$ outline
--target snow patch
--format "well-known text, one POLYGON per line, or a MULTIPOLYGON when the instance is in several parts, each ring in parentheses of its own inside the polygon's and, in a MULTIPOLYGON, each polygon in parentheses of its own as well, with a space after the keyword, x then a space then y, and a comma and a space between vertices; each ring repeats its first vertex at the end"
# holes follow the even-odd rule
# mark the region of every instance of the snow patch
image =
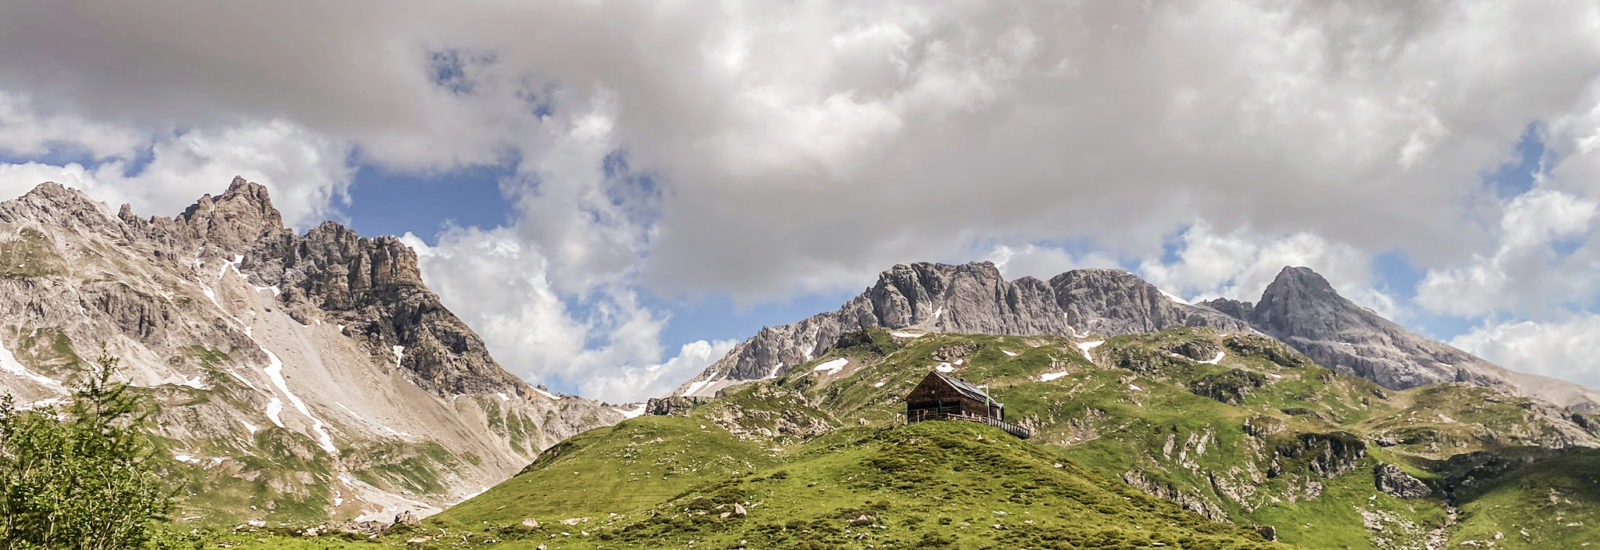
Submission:
POLYGON ((1085 358, 1093 361, 1091 350, 1104 344, 1104 340, 1095 340, 1097 341, 1081 342, 1077 343, 1077 346, 1080 350, 1085 358))
POLYGON ((832 360, 822 363, 813 368, 813 371, 827 371, 827 374, 837 374, 842 368, 848 364, 849 360, 845 358, 837 358, 832 360))
POLYGON ((1044 374, 1040 376, 1040 380, 1044 382, 1049 382, 1061 378, 1070 374, 1068 371, 1058 371, 1044 374))
POLYGON ((1268 373, 1268 376, 1275 379, 1280 379, 1284 378, 1281 375, 1273 373, 1268 373))
POLYGON ((252 436, 258 431, 257 427, 241 419, 240 422, 245 428, 252 436))
POLYGON ((1131 384, 1128 384, 1128 388, 1133 391, 1143 391, 1145 390, 1141 387, 1137 385, 1133 384, 1129 383, 1131 384))
POLYGON ((396 345, 391 348, 395 358, 395 366, 397 369, 401 368, 401 364, 404 354, 405 347, 400 345, 396 345))
POLYGON ((229 375, 233 377, 251 389, 256 391, 260 391, 253 384, 238 374, 231 371, 226 371, 229 375))
POLYGON ((1 370, 27 378, 39 384, 58 389, 64 389, 63 385, 59 382, 46 376, 40 375, 29 370, 16 360, 12 353, 2 345, 0 345, 0 370, 1 370))
POLYGON ((552 393, 536 387, 535 386, 534 390, 540 394, 552 400, 560 400, 563 398, 560 396, 552 393))
POLYGON ((200 376, 196 376, 194 377, 187 378, 178 384, 179 385, 184 386, 199 390, 204 390, 209 389, 200 376))
POLYGON ((61 397, 53 397, 35 401, 29 404, 18 407, 18 410, 32 410, 59 404, 65 401, 65 399, 61 397))
POLYGON ((938 372, 947 373, 954 372, 955 368, 949 363, 945 362, 946 363, 941 363, 935 368, 938 372))
POLYGON ((1217 355, 1210 360, 1202 361, 1200 362, 1214 365, 1219 363, 1225 356, 1225 351, 1218 351, 1217 355))
POLYGON ((269 402, 266 408, 265 413, 273 424, 281 428, 285 427, 281 419, 281 413, 283 406, 281 400, 276 397, 272 397, 269 402))
POLYGON ((1004 354, 1010 357, 1014 357, 1020 355, 1018 354, 1020 353, 1007 350, 1001 350, 1004 354))
POLYGON ((190 456, 192 455, 182 454, 174 454, 173 458, 181 462, 192 464, 199 464, 201 461, 201 459, 190 456))
POLYGON ((624 417, 629 419, 642 416, 646 409, 646 404, 641 403, 636 407, 632 409, 613 409, 624 415, 624 417))
POLYGON ((1156 288, 1160 293, 1170 300, 1174 302, 1186 305, 1192 305, 1190 302, 1182 298, 1177 295, 1162 289, 1156 288))
POLYGON ((879 381, 874 384, 875 389, 876 388, 880 388, 884 386, 886 382, 882 381, 879 381))
MULTIPOLYGON (((1074 327, 1070 325, 1066 327, 1070 336, 1074 338, 1084 338, 1088 336, 1088 334, 1080 331, 1074 327)), ((1064 320, 1068 320, 1070 316, 1066 313, 1064 311, 1062 315, 1064 320)))
POLYGON ((926 334, 922 332, 916 332, 895 330, 890 332, 892 336, 900 338, 907 338, 911 339, 920 338, 926 334))
POLYGON ((509 396, 503 392, 496 392, 496 395, 500 398, 502 402, 506 402, 510 400, 509 396))
MULTIPOLYGON (((282 373, 284 365, 278 356, 263 346, 259 347, 268 356, 269 364, 264 371, 276 387, 289 401, 294 408, 312 421, 312 431, 316 433, 319 444, 326 452, 336 453, 337 449, 333 443, 331 437, 326 430, 322 421, 311 413, 309 409, 301 399, 289 390, 286 380, 282 373)), ((279 419, 274 418, 274 422, 281 427, 283 426, 279 419)), ((281 412, 282 403, 277 403, 281 412)))

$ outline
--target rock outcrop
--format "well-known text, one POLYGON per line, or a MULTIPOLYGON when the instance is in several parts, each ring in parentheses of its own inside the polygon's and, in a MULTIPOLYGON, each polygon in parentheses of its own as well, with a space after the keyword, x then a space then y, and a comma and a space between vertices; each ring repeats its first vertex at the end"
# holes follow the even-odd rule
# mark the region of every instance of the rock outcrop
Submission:
POLYGON ((264 516, 281 497, 312 514, 424 512, 509 477, 546 447, 583 430, 620 421, 624 412, 592 401, 537 392, 496 364, 481 340, 423 284, 414 252, 393 237, 365 238, 331 221, 302 234, 285 227, 264 186, 236 178, 222 195, 205 195, 178 216, 140 218, 126 205, 115 213, 79 192, 48 182, 20 198, 0 203, 0 258, 7 262, 0 280, 0 394, 12 394, 24 408, 61 403, 90 358, 104 349, 121 360, 121 376, 157 399, 156 434, 173 454, 174 468, 200 469, 199 484, 258 483, 262 489, 234 493, 256 496, 199 514, 230 514, 241 520, 264 516), (303 506, 304 502, 332 502, 324 510, 303 506))
POLYGON ((1562 381, 1511 371, 1461 350, 1413 332, 1341 296, 1322 276, 1305 267, 1285 267, 1254 304, 1224 299, 1200 304, 1248 322, 1256 330, 1276 337, 1325 367, 1370 379, 1388 388, 1400 389, 1445 382, 1461 382, 1497 387, 1560 405, 1588 409, 1600 402, 1600 392, 1562 381))
POLYGON ((1384 463, 1378 465, 1374 470, 1375 486, 1381 492, 1400 498, 1422 498, 1431 494, 1431 490, 1421 481, 1407 473, 1397 466, 1392 464, 1384 463))

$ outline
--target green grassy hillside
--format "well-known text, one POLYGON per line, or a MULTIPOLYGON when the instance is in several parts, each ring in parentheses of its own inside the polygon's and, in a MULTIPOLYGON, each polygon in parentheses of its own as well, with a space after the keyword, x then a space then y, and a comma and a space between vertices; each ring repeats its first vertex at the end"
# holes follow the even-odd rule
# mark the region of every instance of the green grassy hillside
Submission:
POLYGON ((1572 547, 1600 538, 1600 452, 1571 445, 1594 443, 1593 421, 1480 387, 1450 384, 1396 392, 1319 367, 1277 342, 1260 336, 1181 329, 1108 339, 958 335, 895 338, 879 330, 843 339, 840 346, 776 380, 735 387, 679 416, 639 418, 581 435, 548 451, 518 477, 427 521, 420 529, 379 540, 393 546, 417 536, 437 537, 427 544, 470 547, 850 547, 1209 548, 1266 546, 1257 529, 1274 533, 1284 544, 1318 548, 1423 548, 1431 546, 1572 547), (985 426, 946 422, 904 425, 902 396, 933 369, 940 367, 980 385, 1006 404, 1008 420, 1031 427, 1036 435, 1026 442, 985 426))
POLYGON ((552 548, 997 548, 1276 548, 1255 531, 1207 519, 1066 461, 1051 448, 1022 441, 994 428, 970 423, 932 422, 887 428, 857 427, 839 430, 790 448, 772 449, 737 439, 723 429, 686 418, 639 418, 580 436, 512 480, 433 519, 418 529, 370 541, 328 536, 307 540, 264 533, 237 534, 216 540, 241 548, 291 547, 320 548, 315 542, 327 541, 330 548, 404 546, 409 539, 431 537, 422 547, 532 548, 542 544, 552 548), (537 520, 538 527, 523 525, 526 518, 537 520))

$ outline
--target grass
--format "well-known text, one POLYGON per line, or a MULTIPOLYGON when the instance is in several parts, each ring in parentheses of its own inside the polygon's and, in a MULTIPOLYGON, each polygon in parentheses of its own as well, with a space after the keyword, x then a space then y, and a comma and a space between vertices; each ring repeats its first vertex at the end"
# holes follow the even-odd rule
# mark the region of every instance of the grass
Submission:
POLYGON ((21 228, 13 238, 0 240, 0 278, 34 278, 60 275, 66 272, 65 261, 55 247, 50 238, 35 228, 21 228))
POLYGON ((633 514, 675 496, 691 485, 748 473, 777 462, 773 452, 764 444, 740 439, 715 425, 684 417, 641 417, 612 427, 593 430, 574 437, 545 452, 526 471, 472 499, 443 512, 433 520, 441 525, 458 527, 489 524, 510 525, 531 517, 543 523, 577 517, 607 517, 611 514, 633 514))
MULTIPOLYGON (((762 548, 941 547, 1132 548, 1159 544, 1179 548, 1274 548, 1251 530, 1206 519, 1063 460, 1046 448, 1022 441, 987 426, 954 422, 929 422, 890 428, 851 428, 839 430, 773 456, 760 453, 764 466, 620 492, 593 487, 588 482, 615 472, 618 448, 604 439, 675 436, 688 437, 699 429, 692 418, 640 418, 623 423, 594 441, 577 441, 513 480, 428 522, 428 529, 447 529, 450 541, 463 535, 490 548, 526 548, 541 543, 557 548, 758 547, 762 548), (589 520, 565 526, 557 519, 568 514, 589 520), (524 516, 540 519, 539 529, 521 528, 524 516), (585 479, 576 490, 560 479, 585 479)), ((748 454, 751 445, 724 433, 683 442, 682 448, 696 448, 710 439, 748 454)), ((678 453, 670 447, 633 448, 635 458, 656 461, 678 453)))
POLYGON ((1449 536, 1452 547, 1473 539, 1483 545, 1490 541, 1503 548, 1579 548, 1600 545, 1597 530, 1600 526, 1600 449, 1573 448, 1557 451, 1536 451, 1517 458, 1504 473, 1459 490, 1457 496, 1462 500, 1460 526, 1449 536))
MULTIPOLYGON (((1195 328, 1109 338, 1089 362, 1071 338, 962 335, 896 339, 879 330, 866 331, 776 380, 737 387, 681 416, 639 418, 571 438, 551 449, 515 478, 426 522, 427 534, 447 533, 448 546, 507 548, 673 547, 1082 548, 1217 548, 1265 546, 1253 526, 1272 526, 1284 542, 1312 547, 1357 548, 1417 547, 1446 520, 1446 494, 1460 504, 1460 520, 1444 532, 1452 543, 1495 540, 1500 547, 1571 547, 1594 538, 1600 519, 1600 450, 1550 451, 1531 447, 1550 435, 1553 422, 1524 401, 1480 388, 1450 384, 1393 393, 1361 379, 1322 369, 1272 339, 1195 328), (967 350, 957 375, 979 383, 1007 405, 1008 419, 1034 428, 1035 438, 1024 442, 982 425, 942 422, 903 425, 903 395, 941 361, 934 356, 954 349, 967 350), (1401 499, 1377 492, 1373 472, 1379 463, 1393 463, 1436 488, 1429 498, 1401 499), (1214 521, 1134 488, 1122 479, 1133 479, 1148 489, 1228 521, 1214 521), (848 376, 825 376, 810 367, 836 358, 848 358, 848 376), (538 519, 539 528, 520 527, 524 518, 538 519), (799 425, 822 429, 800 434, 799 425)), ((396 546, 413 534, 385 537, 375 544, 396 546)))

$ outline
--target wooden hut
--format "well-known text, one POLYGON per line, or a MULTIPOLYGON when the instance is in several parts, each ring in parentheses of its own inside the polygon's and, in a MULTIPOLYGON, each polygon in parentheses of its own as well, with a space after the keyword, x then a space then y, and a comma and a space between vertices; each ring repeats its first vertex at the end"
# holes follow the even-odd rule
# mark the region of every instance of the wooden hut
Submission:
POLYGON ((1025 439, 1031 436, 1030 430, 1005 422, 1005 405, 994 399, 981 389, 963 380, 932 370, 906 397, 908 423, 930 420, 957 420, 978 422, 1001 428, 1012 434, 1025 439))

